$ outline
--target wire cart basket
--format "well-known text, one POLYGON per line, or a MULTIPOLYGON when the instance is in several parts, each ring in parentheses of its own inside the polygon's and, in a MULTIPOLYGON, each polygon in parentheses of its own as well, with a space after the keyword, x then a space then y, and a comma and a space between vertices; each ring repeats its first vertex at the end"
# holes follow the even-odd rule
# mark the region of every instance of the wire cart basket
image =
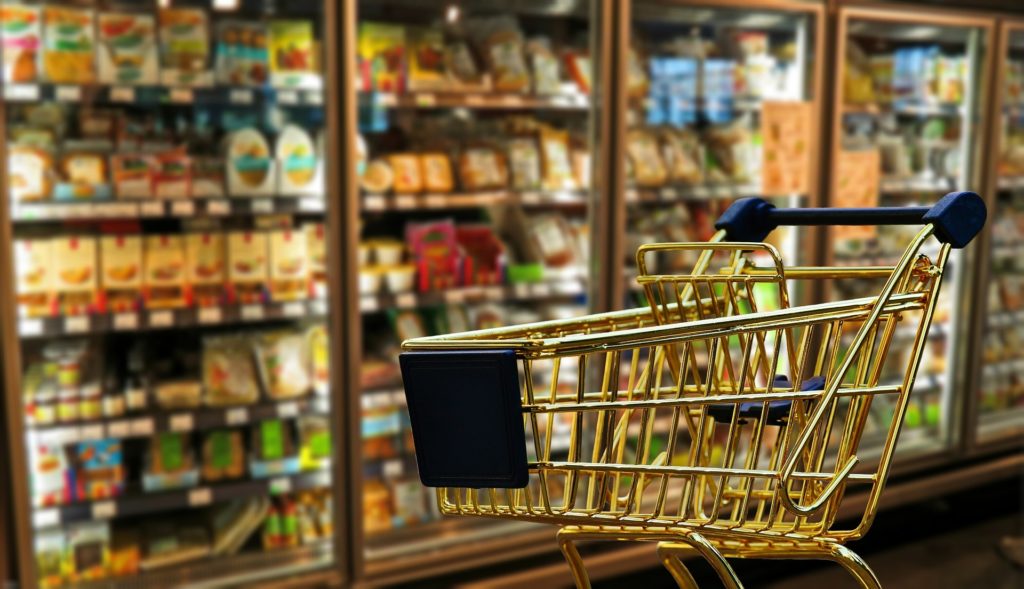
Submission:
POLYGON ((414 339, 404 342, 400 360, 422 483, 435 489, 441 514, 529 520, 559 524, 558 541, 578 587, 590 587, 576 544, 580 540, 656 541, 660 560, 681 587, 698 587, 679 557, 696 552, 710 563, 727 588, 741 588, 728 558, 825 559, 839 563, 865 587, 881 587, 868 565, 843 544, 864 535, 875 517, 918 368, 950 250, 966 246, 985 224, 986 206, 975 192, 946 194, 934 207, 859 209, 779 209, 759 198, 740 199, 722 215, 710 242, 645 245, 637 251, 638 277, 650 307, 540 323, 414 339), (895 266, 785 268, 777 250, 763 240, 779 225, 921 225, 895 266), (790 285, 825 280, 885 281, 877 296, 791 307, 790 285), (851 491, 867 494, 862 516, 850 525, 837 521, 840 505, 851 491), (859 453, 860 442, 869 429, 881 439, 881 452, 859 453), (674 265, 691 264, 689 273, 657 273, 667 257, 674 265), (871 405, 887 408, 881 424, 871 405))

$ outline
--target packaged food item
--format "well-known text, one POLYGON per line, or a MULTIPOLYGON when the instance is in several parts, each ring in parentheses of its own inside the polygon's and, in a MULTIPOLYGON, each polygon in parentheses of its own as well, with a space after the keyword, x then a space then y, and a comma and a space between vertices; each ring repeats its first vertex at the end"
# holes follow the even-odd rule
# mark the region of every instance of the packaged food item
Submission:
POLYGON ((548 190, 570 190, 577 188, 570 159, 568 132, 555 130, 545 126, 540 129, 540 149, 543 165, 543 187, 548 190))
POLYGON ((63 529, 52 529, 48 530, 39 530, 35 532, 34 548, 37 578, 40 589, 55 589, 65 584, 68 580, 65 574, 65 565, 67 551, 65 535, 63 529))
POLYGON ((212 82, 212 73, 209 69, 209 37, 207 16, 205 10, 182 8, 161 8, 159 14, 161 71, 160 76, 161 82, 166 85, 191 86, 206 86, 212 82))
POLYGON ((389 292, 398 294, 412 291, 415 286, 416 266, 409 264, 397 265, 385 267, 385 283, 389 292))
POLYGON ((316 148, 310 135, 300 127, 293 125, 286 125, 278 137, 275 149, 275 153, 280 179, 280 194, 287 195, 322 194, 323 181, 319 174, 321 169, 316 148))
POLYGON ((309 292, 309 267, 307 263, 308 254, 305 236, 302 232, 289 229, 284 229, 271 232, 269 236, 270 250, 270 296, 272 301, 285 301, 307 299, 309 292))
POLYGON ((430 513, 426 503, 422 485, 418 480, 413 479, 391 480, 394 518, 401 525, 412 525, 429 520, 430 513))
POLYGON ((508 140, 508 153, 512 187, 517 190, 523 191, 540 189, 541 183, 541 162, 536 140, 528 137, 519 137, 508 140))
POLYGON ((204 401, 207 406, 226 406, 255 403, 259 397, 259 390, 253 358, 253 348, 249 340, 240 336, 211 336, 203 339, 202 369, 203 373, 204 401))
POLYGON ((269 281, 268 258, 268 241, 266 233, 249 231, 235 231, 228 234, 228 269, 229 295, 233 299, 245 304, 261 302, 269 281))
POLYGON ((256 342, 256 354, 263 384, 268 397, 274 400, 281 400, 299 397, 308 394, 312 384, 310 376, 310 360, 306 337, 301 333, 289 331, 263 333, 256 342))
POLYGON ((111 160, 114 188, 116 196, 123 199, 152 198, 155 192, 154 183, 160 165, 153 157, 139 153, 113 154, 111 160))
POLYGON ((406 90, 406 55, 405 30, 403 26, 387 23, 361 22, 359 28, 358 51, 361 91, 371 91, 401 93, 406 90))
POLYGON ((216 75, 218 83, 226 85, 250 85, 261 86, 267 83, 269 77, 268 72, 269 64, 267 31, 263 23, 251 21, 224 20, 217 23, 217 35, 215 59, 216 75))
POLYGON ((257 529, 261 527, 271 505, 270 499, 266 497, 255 497, 222 503, 208 511, 208 525, 212 533, 212 552, 213 556, 236 554, 257 529))
POLYGON ((140 563, 140 569, 144 571, 172 566, 199 560, 210 555, 211 551, 209 533, 204 523, 186 523, 158 520, 154 522, 147 522, 144 529, 145 537, 145 557, 140 563))
POLYGON ((709 153, 709 162, 713 161, 715 166, 708 169, 714 180, 741 183, 749 182, 760 175, 760 158, 749 129, 748 120, 738 119, 731 124, 713 127, 707 131, 705 135, 709 153))
POLYGON ((193 303, 201 308, 219 305, 223 300, 226 275, 225 250, 225 240, 223 234, 216 232, 199 232, 186 235, 186 253, 187 267, 186 278, 193 303))
POLYGON ((460 180, 463 187, 467 190, 484 190, 505 187, 508 183, 508 173, 504 159, 498 151, 489 147, 472 147, 462 152, 459 163, 460 180))
POLYGON ((67 530, 67 539, 70 569, 70 579, 76 583, 102 579, 109 575, 110 526, 108 522, 95 522, 81 523, 70 525, 67 530))
POLYGON ((97 259, 97 248, 95 238, 82 236, 62 236, 53 240, 51 258, 55 274, 54 290, 57 297, 58 308, 65 314, 71 315, 84 314, 95 308, 98 302, 97 259))
POLYGON ((156 34, 156 22, 153 15, 134 13, 100 12, 98 19, 99 49, 99 78, 101 83, 150 85, 158 83, 159 75, 156 34))
POLYGON ((553 95, 561 92, 561 82, 558 59, 552 51, 549 39, 543 37, 530 40, 526 47, 533 76, 533 93, 539 95, 553 95))
POLYGON ((190 194, 192 198, 221 198, 225 196, 225 163, 222 158, 216 157, 191 156, 191 190, 190 194))
POLYGON ((276 184, 275 168, 269 145, 263 135, 255 128, 245 128, 231 134, 227 141, 227 167, 228 191, 231 196, 263 196, 273 194, 276 184))
POLYGON ((158 405, 164 409, 196 408, 200 405, 202 394, 202 383, 196 380, 174 380, 157 383, 154 389, 154 397, 158 405))
POLYGON ((364 531, 368 534, 380 533, 392 529, 392 503, 389 489, 384 483, 377 479, 371 479, 364 483, 363 496, 363 517, 364 531))
POLYGON ((331 457, 331 434, 328 419, 321 415, 307 415, 299 418, 298 422, 300 454, 300 463, 304 470, 323 468, 331 457))
POLYGON ((423 180, 420 160, 416 154, 408 153, 394 154, 389 157, 390 166, 394 173, 394 192, 401 194, 420 193, 423 189, 423 180))
POLYGON ((552 214, 531 217, 526 227, 529 241, 539 260, 549 267, 564 267, 573 264, 577 258, 572 229, 562 215, 552 214))
POLYGON ((49 199, 52 189, 52 175, 54 168, 53 158, 48 151, 39 148, 19 145, 9 147, 8 160, 8 188, 10 196, 14 201, 37 201, 49 199))
POLYGON ((418 288, 422 291, 433 290, 442 290, 458 284, 459 251, 455 236, 455 226, 451 219, 419 223, 411 223, 406 226, 406 240, 417 268, 419 280, 418 288))
POLYGON ((154 187, 155 197, 159 199, 180 199, 189 198, 191 191, 191 160, 187 154, 180 149, 160 153, 155 157, 157 168, 154 178, 154 187))
POLYGON ((100 239, 100 258, 102 267, 101 282, 106 308, 115 313, 136 310, 142 290, 143 247, 142 238, 137 235, 106 235, 100 239))
POLYGON ((580 52, 568 52, 565 56, 565 64, 571 78, 576 84, 579 92, 586 95, 591 94, 592 84, 592 75, 593 69, 590 57, 580 52))
POLYGON ((76 500, 81 501, 103 500, 119 496, 123 493, 125 476, 123 455, 120 440, 110 439, 81 442, 74 446, 73 468, 73 484, 76 500))
POLYGON ((478 66, 472 50, 466 41, 459 39, 455 39, 445 45, 445 69, 448 73, 449 83, 456 89, 460 91, 469 91, 474 90, 481 91, 490 90, 490 79, 483 74, 478 66))
POLYGON ((375 159, 370 162, 360 179, 360 185, 363 190, 369 193, 384 193, 392 188, 394 181, 394 173, 390 165, 384 159, 375 159))
POLYGON ((423 91, 444 89, 448 85, 448 81, 445 69, 445 51, 443 30, 432 27, 410 27, 406 33, 410 43, 408 73, 408 81, 409 89, 413 91, 423 91))
POLYGON ((703 181, 701 158, 702 148, 698 137, 690 130, 665 130, 662 135, 662 151, 669 178, 673 181, 689 185, 696 185, 703 181))
POLYGON ((573 179, 577 188, 590 189, 592 174, 590 151, 586 149, 577 147, 573 147, 570 152, 570 156, 572 168, 573 179))
POLYGON ((314 389, 317 393, 322 395, 327 393, 329 382, 330 364, 329 337, 325 325, 314 325, 307 330, 306 337, 310 360, 310 373, 314 389))
POLYGON ((467 21, 467 28, 474 36, 487 65, 493 80, 494 91, 518 93, 528 91, 531 81, 524 54, 524 41, 516 19, 510 16, 499 16, 488 18, 477 19, 472 22, 467 21))
POLYGON ((39 78, 40 48, 42 44, 41 9, 38 5, 4 4, 0 9, 0 26, 2 30, 0 41, 3 50, 4 82, 17 84, 38 82, 39 78))
POLYGON ((633 129, 627 133, 627 153, 632 166, 634 179, 637 185, 643 187, 654 187, 664 185, 668 178, 668 174, 662 161, 656 138, 650 132, 640 129, 633 129))
POLYGON ((269 25, 271 84, 276 87, 293 87, 319 89, 322 85, 319 73, 314 37, 313 25, 312 21, 296 20, 270 20, 269 25))
POLYGON ((33 447, 31 454, 31 464, 32 498, 34 506, 42 508, 66 504, 71 500, 71 489, 67 486, 68 470, 68 463, 63 444, 54 443, 40 439, 33 447))
POLYGON ((61 7, 50 5, 43 8, 44 37, 43 64, 46 80, 53 83, 76 84, 87 84, 96 82, 94 10, 85 8, 61 7))
POLYGON ((14 241, 16 285, 19 309, 28 316, 41 316, 50 314, 55 275, 52 257, 52 242, 44 239, 28 239, 14 241))
POLYGON ((250 464, 250 472, 254 478, 261 478, 286 474, 293 474, 299 472, 299 461, 292 423, 284 420, 276 419, 259 421, 252 428, 252 451, 253 459, 250 464))
POLYGON ((166 432, 158 434, 150 439, 146 456, 146 466, 143 476, 143 487, 146 492, 150 492, 196 486, 199 479, 191 439, 191 434, 178 432, 166 432))
POLYGON ((104 199, 112 197, 112 190, 108 178, 107 161, 105 157, 98 153, 79 151, 72 151, 64 154, 60 163, 60 178, 54 188, 54 199, 59 200, 71 201, 82 200, 104 199))
POLYGON ((138 573, 141 559, 141 541, 137 528, 120 528, 113 531, 110 550, 110 564, 109 569, 112 577, 134 575, 138 573))
POLYGON ((144 243, 144 273, 143 290, 146 306, 151 309, 184 307, 186 303, 185 290, 185 252, 183 236, 165 234, 163 235, 146 235, 144 243))
POLYGON ((324 229, 324 223, 311 223, 304 225, 303 229, 306 239, 307 264, 309 269, 309 276, 312 283, 313 298, 323 298, 326 294, 326 245, 324 229))
POLYGON ((420 156, 424 187, 425 191, 432 193, 450 193, 454 188, 454 181, 450 161, 447 155, 443 153, 425 153, 420 156))
POLYGON ((245 474, 245 455, 241 430, 214 430, 204 434, 202 445, 202 477, 204 481, 212 482, 227 479, 239 478, 245 474))

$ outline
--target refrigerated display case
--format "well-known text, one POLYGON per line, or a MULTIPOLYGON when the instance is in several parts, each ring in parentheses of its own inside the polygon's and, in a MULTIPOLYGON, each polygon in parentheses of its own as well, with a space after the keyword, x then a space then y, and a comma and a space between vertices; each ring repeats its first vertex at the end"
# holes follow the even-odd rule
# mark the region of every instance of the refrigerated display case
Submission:
MULTIPOLYGON (((624 136, 617 137, 625 163, 626 243, 618 256, 624 266, 623 292, 617 299, 635 305, 641 293, 634 279, 636 246, 657 241, 704 241, 714 232, 713 222, 736 198, 758 196, 783 206, 812 206, 818 201, 818 137, 824 39, 824 4, 768 0, 759 2, 634 0, 630 5, 631 35, 623 80, 628 107, 624 136)), ((812 232, 783 229, 770 237, 789 263, 809 262, 812 241, 812 232)), ((807 300, 811 293, 794 293, 796 300, 807 300)))
POLYGON ((1010 21, 1001 23, 994 101, 998 106, 992 110, 998 117, 989 166, 994 175, 990 208, 991 222, 984 239, 987 259, 980 273, 984 298, 979 304, 986 312, 979 315, 980 339, 976 340, 979 377, 975 380, 971 402, 975 422, 969 425, 974 444, 980 446, 1015 441, 1024 429, 1024 358, 1019 350, 1022 340, 1021 321, 1024 317, 1023 289, 1021 258, 1024 253, 1024 145, 1024 23, 1010 21))
POLYGON ((356 3, 345 30, 354 35, 346 62, 353 68, 350 113, 358 133, 350 145, 350 210, 351 286, 358 295, 353 310, 360 318, 346 341, 353 358, 353 426, 352 477, 355 493, 356 576, 411 575, 468 565, 473 558, 494 558, 502 542, 510 553, 536 543, 523 533, 544 533, 523 523, 441 521, 432 494, 419 483, 397 361, 398 343, 410 337, 578 315, 592 308, 599 256, 592 255, 591 221, 600 202, 595 185, 598 63, 610 46, 598 43, 600 14, 610 3, 593 0, 554 2, 547 0, 461 1, 366 0, 356 3))
MULTIPOLYGON (((922 11, 907 7, 875 8, 844 6, 838 11, 835 92, 829 179, 830 206, 904 206, 932 204, 939 196, 957 189, 983 192, 981 150, 984 140, 985 82, 992 57, 993 20, 937 10, 922 11)), ((958 442, 958 428, 969 355, 971 263, 978 255, 977 246, 956 252, 949 265, 901 437, 897 467, 924 463, 924 455, 935 456, 952 450, 958 442)), ((910 227, 847 227, 831 229, 830 254, 837 264, 862 266, 894 264, 910 227)), ((832 285, 832 298, 864 296, 877 286, 873 281, 832 285)), ((872 407, 876 425, 885 425, 892 411, 880 398, 872 407)), ((914 338, 913 332, 897 333, 897 337, 914 338)))
POLYGON ((325 56, 333 52, 333 2, 296 0, 270 9, 262 2, 62 2, 1 4, 5 200, 0 208, 3 327, 7 424, 20 580, 24 587, 234 585, 304 575, 336 579, 343 564, 335 506, 348 499, 333 482, 340 415, 331 400, 328 275, 334 255, 326 245, 336 193, 325 136, 330 111, 323 75, 325 56))

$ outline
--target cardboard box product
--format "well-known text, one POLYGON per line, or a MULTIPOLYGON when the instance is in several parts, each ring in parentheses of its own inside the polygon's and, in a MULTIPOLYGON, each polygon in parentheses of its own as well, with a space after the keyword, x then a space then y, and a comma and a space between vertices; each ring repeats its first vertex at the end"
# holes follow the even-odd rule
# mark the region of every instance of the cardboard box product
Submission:
POLYGON ((225 239, 222 233, 210 232, 190 233, 186 236, 187 280, 191 293, 191 300, 199 307, 216 306, 222 302, 225 294, 226 271, 225 254, 225 239))
POLYGON ((96 308, 98 302, 97 257, 97 246, 95 238, 87 236, 64 236, 53 240, 51 257, 55 274, 54 290, 58 300, 58 305, 61 312, 68 315, 85 314, 96 308))
POLYGON ((158 162, 151 156, 134 153, 116 154, 111 156, 111 164, 114 187, 114 191, 118 199, 130 199, 151 198, 155 197, 155 180, 159 166, 158 162))
POLYGON ((229 293, 232 299, 243 304, 262 303, 269 279, 268 262, 268 239, 266 233, 253 231, 235 231, 228 234, 228 271, 229 293))
POLYGON ((15 240, 15 266, 17 294, 20 313, 30 316, 42 316, 50 313, 54 280, 54 269, 52 265, 52 242, 44 239, 15 240))
POLYGON ((325 297, 326 283, 326 242, 325 227, 323 223, 311 223, 302 227, 306 237, 306 249, 310 278, 313 284, 314 295, 320 298, 325 297))
POLYGON ((51 5, 43 8, 44 36, 43 62, 46 81, 64 84, 87 84, 96 82, 95 43, 95 12, 91 9, 83 8, 61 7, 51 5))
POLYGON ((317 89, 322 88, 322 81, 318 68, 317 44, 315 41, 312 21, 294 20, 271 20, 268 26, 269 33, 271 85, 275 87, 317 89))
POLYGON ((40 51, 42 43, 42 15, 40 6, 13 4, 0 5, 0 24, 4 33, 0 38, 3 52, 4 82, 11 83, 31 83, 39 81, 40 63, 40 51))
POLYGON ((145 251, 144 258, 145 268, 143 288, 146 306, 151 309, 179 308, 186 305, 185 252, 182 235, 147 235, 145 239, 145 251))
POLYGON ((142 289, 143 248, 142 238, 137 235, 106 235, 100 239, 100 257, 102 269, 101 285, 105 307, 114 313, 137 309, 142 289))
POLYGON ((101 12, 98 19, 99 52, 99 77, 101 82, 109 84, 150 85, 158 84, 159 79, 159 67, 157 47, 156 20, 152 15, 135 13, 101 12))
POLYGON ((206 86, 211 84, 213 78, 212 71, 209 67, 209 40, 207 14, 203 9, 161 9, 159 15, 161 69, 160 76, 162 84, 185 86, 206 86))
POLYGON ((289 228, 270 232, 270 292, 272 300, 277 301, 299 300, 308 298, 309 288, 309 269, 306 238, 302 231, 289 228))
POLYGON ((268 33, 264 24, 259 22, 232 20, 222 20, 217 23, 217 35, 215 59, 216 76, 218 83, 228 85, 264 85, 268 79, 268 33))

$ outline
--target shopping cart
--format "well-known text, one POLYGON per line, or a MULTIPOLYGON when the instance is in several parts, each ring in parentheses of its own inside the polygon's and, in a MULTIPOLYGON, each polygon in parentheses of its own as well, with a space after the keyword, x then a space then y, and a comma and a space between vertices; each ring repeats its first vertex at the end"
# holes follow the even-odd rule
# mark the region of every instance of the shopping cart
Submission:
POLYGON ((742 587, 726 558, 828 559, 839 563, 865 587, 881 586, 869 567, 843 543, 861 537, 872 524, 893 456, 951 248, 963 248, 982 229, 987 211, 977 193, 949 193, 933 207, 862 209, 778 209, 756 197, 738 201, 717 221, 718 232, 709 243, 656 244, 639 248, 639 280, 651 307, 547 322, 408 340, 400 357, 421 481, 436 490, 440 513, 548 522, 561 525, 557 538, 579 588, 590 584, 575 542, 595 539, 656 541, 660 559, 681 587, 697 587, 679 557, 694 550, 710 563, 728 588, 742 587), (894 266, 785 268, 775 247, 762 242, 779 225, 923 225, 894 266), (789 290, 810 281, 873 280, 882 285, 877 296, 790 308, 789 290), (848 527, 839 525, 840 506, 848 495, 861 518, 848 527), (659 273, 655 270, 688 259, 694 265, 689 273, 659 273), (871 436, 880 452, 859 452, 860 442, 871 436))

